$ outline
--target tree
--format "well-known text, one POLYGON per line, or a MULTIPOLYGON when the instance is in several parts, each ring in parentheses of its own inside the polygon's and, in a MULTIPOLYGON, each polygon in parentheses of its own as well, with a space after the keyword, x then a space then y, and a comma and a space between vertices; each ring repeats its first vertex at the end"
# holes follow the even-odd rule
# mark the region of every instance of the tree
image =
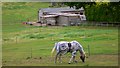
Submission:
POLYGON ((101 21, 106 22, 120 22, 120 2, 68 2, 64 3, 64 4, 70 7, 74 7, 75 5, 75 9, 80 9, 78 8, 84 7, 85 11, 86 14, 85 14, 87 18, 88 21, 94 21, 103 22, 101 21))
POLYGON ((78 8, 84 7, 84 9, 86 5, 90 5, 91 6, 97 3, 93 2, 65 2, 64 4, 70 7, 70 8, 75 6, 75 9, 80 9, 78 8))

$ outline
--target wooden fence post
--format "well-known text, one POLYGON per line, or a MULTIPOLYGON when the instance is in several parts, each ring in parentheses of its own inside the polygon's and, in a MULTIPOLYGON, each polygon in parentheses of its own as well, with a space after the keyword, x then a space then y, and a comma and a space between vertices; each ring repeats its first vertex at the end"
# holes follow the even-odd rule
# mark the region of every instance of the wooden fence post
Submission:
POLYGON ((17 42, 17 36, 16 38, 16 44, 17 42))
POLYGON ((31 49, 31 59, 32 57, 32 47, 31 49))
POLYGON ((90 57, 90 46, 88 44, 88 53, 90 57))

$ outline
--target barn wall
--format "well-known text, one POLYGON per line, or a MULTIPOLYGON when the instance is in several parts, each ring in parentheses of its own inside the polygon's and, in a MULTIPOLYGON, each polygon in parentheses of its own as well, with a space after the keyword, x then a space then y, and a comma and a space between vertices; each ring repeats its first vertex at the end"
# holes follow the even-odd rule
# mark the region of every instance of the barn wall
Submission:
POLYGON ((56 19, 57 18, 51 17, 50 18, 46 18, 47 23, 45 24, 51 25, 55 25, 56 19))
POLYGON ((58 20, 57 18, 58 25, 63 25, 67 26, 72 25, 79 25, 81 21, 80 18, 81 17, 75 16, 59 16, 58 20))
POLYGON ((69 24, 72 25, 76 25, 80 24, 80 18, 77 16, 73 16, 69 17, 69 24))
POLYGON ((62 26, 65 25, 63 26, 68 26, 69 24, 68 17, 63 16, 59 16, 58 20, 57 18, 58 25, 62 26))
POLYGON ((44 13, 40 10, 38 14, 39 18, 38 17, 38 21, 41 21, 41 18, 40 18, 43 14, 44 13))

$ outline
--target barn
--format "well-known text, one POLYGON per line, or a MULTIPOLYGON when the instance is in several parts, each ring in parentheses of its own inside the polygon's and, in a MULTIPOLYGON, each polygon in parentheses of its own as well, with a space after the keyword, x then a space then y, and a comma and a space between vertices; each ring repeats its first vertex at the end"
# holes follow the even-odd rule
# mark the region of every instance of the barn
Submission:
POLYGON ((73 8, 66 7, 63 7, 59 8, 43 8, 39 10, 38 15, 38 21, 45 24, 50 25, 57 25, 61 26, 66 25, 64 26, 76 25, 80 25, 81 21, 85 21, 86 19, 85 12, 83 8, 81 8, 77 10, 73 8))

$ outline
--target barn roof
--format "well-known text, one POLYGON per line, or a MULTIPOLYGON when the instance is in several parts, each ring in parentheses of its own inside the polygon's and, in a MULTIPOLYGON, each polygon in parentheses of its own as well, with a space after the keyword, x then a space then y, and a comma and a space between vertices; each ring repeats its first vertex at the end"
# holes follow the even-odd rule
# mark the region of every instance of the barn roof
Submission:
MULTIPOLYGON (((60 13, 62 11, 76 11, 76 9, 68 7, 62 7, 58 8, 41 8, 39 11, 47 12, 52 13, 60 13)), ((81 10, 85 10, 82 8, 78 9, 81 10)))
POLYGON ((58 15, 65 16, 79 16, 79 14, 75 14, 65 13, 49 13, 55 15, 56 15, 60 16, 58 15))
POLYGON ((75 17, 80 15, 76 14, 66 14, 63 16, 67 16, 70 17, 75 16, 75 17))
POLYGON ((59 15, 46 15, 44 16, 40 16, 44 18, 56 17, 59 15))

